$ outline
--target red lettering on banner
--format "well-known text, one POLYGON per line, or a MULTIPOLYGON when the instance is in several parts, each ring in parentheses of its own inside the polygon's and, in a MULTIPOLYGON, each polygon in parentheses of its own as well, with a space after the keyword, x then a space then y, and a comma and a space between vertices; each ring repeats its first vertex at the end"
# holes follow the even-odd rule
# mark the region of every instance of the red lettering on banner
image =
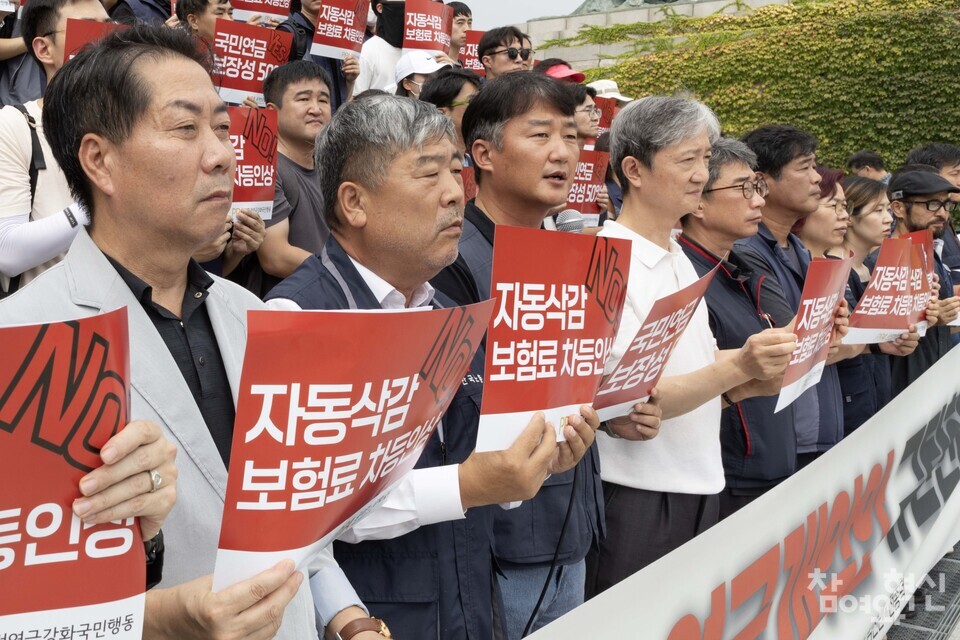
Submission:
POLYGON ((760 612, 736 635, 734 640, 744 640, 755 638, 761 635, 762 630, 766 628, 779 575, 780 555, 780 545, 776 544, 744 571, 731 581, 731 609, 735 610, 743 605, 757 592, 761 593, 760 612))

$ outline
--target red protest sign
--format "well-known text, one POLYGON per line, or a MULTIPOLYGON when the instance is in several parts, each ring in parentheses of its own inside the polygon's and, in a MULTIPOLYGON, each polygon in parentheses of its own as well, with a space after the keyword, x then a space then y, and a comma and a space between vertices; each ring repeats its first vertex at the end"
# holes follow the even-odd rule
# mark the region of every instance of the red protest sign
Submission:
POLYGON ((919 247, 923 270, 928 282, 931 292, 934 284, 936 270, 935 261, 935 252, 933 238, 933 233, 931 229, 925 229, 925 230, 904 234, 898 237, 910 240, 913 245, 919 247))
POLYGON ((86 44, 97 42, 113 32, 122 29, 126 30, 127 26, 115 23, 105 22, 98 22, 90 20, 67 18, 64 39, 64 51, 68 60, 76 56, 86 44))
POLYGON ((323 2, 318 18, 311 48, 311 55, 340 59, 348 55, 358 56, 363 46, 370 0, 330 0, 323 2))
POLYGON ((253 16, 258 15, 265 19, 273 18, 282 21, 288 18, 290 14, 290 0, 231 0, 230 4, 233 6, 233 20, 246 23, 253 16))
POLYGON ((595 97, 594 102, 601 112, 601 118, 598 127, 598 137, 604 133, 610 130, 615 113, 617 104, 615 99, 611 98, 595 97))
POLYGON ((463 167, 462 170, 461 175, 465 197, 465 202, 475 198, 478 193, 478 186, 476 182, 475 166, 470 166, 468 167, 463 167))
POLYGON ((599 222, 599 215, 602 211, 600 206, 596 202, 601 190, 605 185, 605 179, 610 153, 591 150, 583 150, 580 154, 573 182, 568 194, 567 205, 570 208, 580 212, 588 218, 587 226, 597 226, 599 222))
POLYGON ((692 284, 655 302, 639 330, 613 372, 604 379, 597 393, 594 406, 602 420, 608 420, 629 414, 634 404, 645 401, 658 382, 674 348, 689 323, 719 268, 719 265, 692 284))
POLYGON ((408 0, 405 4, 405 24, 403 44, 403 49, 420 49, 448 54, 451 46, 453 14, 453 8, 431 0, 408 0))
POLYGON ((214 46, 216 65, 213 78, 219 85, 218 93, 225 102, 241 105, 248 96, 252 96, 261 106, 265 106, 262 93, 262 86, 266 77, 274 68, 287 62, 292 44, 292 36, 289 32, 264 28, 231 20, 217 19, 214 46))
POLYGON ((460 55, 463 68, 474 72, 481 76, 485 76, 485 69, 478 55, 478 50, 479 42, 486 31, 468 30, 466 37, 466 44, 460 51, 460 55))
POLYGON ((788 406, 805 391, 819 382, 825 365, 834 328, 834 315, 837 307, 843 297, 852 264, 852 257, 841 259, 813 258, 807 272, 798 312, 794 324, 794 333, 797 337, 797 346, 791 357, 784 375, 782 386, 775 409, 775 413, 788 406))
POLYGON ((99 448, 127 424, 129 368, 126 309, 75 321, 0 329, 4 355, 0 360, 0 573, 3 577, 0 597, 0 630, 15 637, 40 638, 57 627, 120 620, 112 637, 140 639, 143 621, 145 578, 145 558, 139 528, 133 518, 102 525, 89 526, 72 513, 73 501, 81 496, 77 484, 88 472, 100 465, 99 448))
POLYGON ((565 416, 579 412, 579 405, 593 402, 622 312, 629 272, 630 243, 625 240, 497 225, 495 235, 491 290, 497 306, 487 334, 485 379, 477 451, 501 450, 510 446, 536 411, 544 411, 560 432, 565 416))
POLYGON ((915 250, 909 238, 888 238, 883 241, 870 280, 864 293, 850 317, 850 328, 843 340, 844 344, 873 344, 894 340, 907 330, 910 324, 925 325, 926 300, 929 296, 923 277, 922 269, 915 271, 913 264, 915 256, 919 259, 919 249, 915 250))
POLYGON ((248 315, 248 338, 242 373, 226 498, 213 587, 218 591, 273 565, 280 558, 292 558, 301 567, 391 485, 412 469, 453 397, 481 341, 493 304, 488 301, 467 307, 399 313, 343 311, 301 312, 252 311, 248 315), (323 350, 311 348, 322 343, 323 350))
POLYGON ((248 107, 230 107, 230 139, 235 151, 237 162, 234 184, 232 211, 235 215, 238 209, 249 209, 255 211, 263 220, 269 220, 272 216, 278 141, 278 112, 274 109, 256 109, 248 107))

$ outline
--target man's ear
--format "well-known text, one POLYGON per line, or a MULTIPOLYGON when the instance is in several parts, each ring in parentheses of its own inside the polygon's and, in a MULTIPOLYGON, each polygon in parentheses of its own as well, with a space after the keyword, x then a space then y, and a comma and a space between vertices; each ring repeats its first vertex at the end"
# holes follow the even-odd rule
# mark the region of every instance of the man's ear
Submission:
POLYGON ((474 143, 471 149, 471 158, 478 171, 483 170, 492 173, 494 172, 492 155, 497 151, 492 143, 486 140, 478 139, 474 143))
POLYGON ((364 188, 354 182, 343 182, 337 190, 339 207, 340 222, 351 228, 358 229, 364 228, 367 223, 367 194, 364 188))
POLYGON ((621 163, 621 170, 628 182, 631 189, 636 189, 641 188, 641 175, 645 169, 637 158, 630 156, 626 156, 621 163))
POLYGON ((56 63, 54 60, 54 54, 51 48, 51 43, 48 37, 42 37, 38 36, 33 39, 32 46, 34 54, 38 61, 43 65, 56 67, 56 63))
POLYGON ((700 220, 704 220, 704 205, 702 197, 700 201, 699 201, 697 209, 690 214, 700 220))
POLYGON ((110 196, 115 194, 117 187, 117 178, 122 165, 119 161, 117 155, 117 148, 105 138, 96 134, 88 133, 82 138, 77 156, 81 166, 91 183, 91 186, 110 196))

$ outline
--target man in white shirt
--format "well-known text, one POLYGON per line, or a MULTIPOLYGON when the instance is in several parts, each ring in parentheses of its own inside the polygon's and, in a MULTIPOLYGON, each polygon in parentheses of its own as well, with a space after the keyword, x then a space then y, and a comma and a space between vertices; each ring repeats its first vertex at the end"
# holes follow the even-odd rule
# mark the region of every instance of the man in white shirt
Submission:
MULTIPOLYGON (((725 485, 719 438, 721 407, 762 391, 762 381, 781 376, 795 347, 795 335, 775 328, 752 336, 742 349, 718 351, 709 327, 707 308, 701 303, 668 361, 658 386, 664 418, 658 438, 646 442, 621 431, 628 418, 615 419, 598 437, 606 502, 607 536, 587 558, 587 597, 598 594, 673 550, 716 523, 718 515, 718 495, 725 485)), ((680 217, 697 209, 707 179, 711 145, 719 138, 720 124, 709 108, 690 99, 651 97, 631 103, 616 117, 611 134, 611 161, 623 186, 624 204, 617 222, 608 221, 599 235, 632 240, 631 265, 623 317, 607 367, 609 372, 623 355, 656 300, 695 282, 698 274, 671 234, 680 217)))
MULTIPOLYGON (((548 475, 573 469, 591 444, 598 419, 592 408, 582 406, 580 415, 570 416, 564 444, 556 445, 552 429, 538 413, 512 448, 500 452, 474 453, 482 388, 484 354, 479 350, 439 428, 418 461, 418 468, 400 483, 381 508, 353 527, 335 546, 335 556, 370 612, 387 620, 399 638, 462 638, 487 640, 493 636, 493 518, 502 503, 532 499, 548 475)), ((398 309, 453 305, 427 281, 456 258, 463 219, 462 160, 452 123, 432 105, 391 96, 375 96, 351 103, 340 110, 318 139, 316 155, 331 235, 323 254, 306 259, 292 276, 269 292, 268 305, 277 309, 398 309)))

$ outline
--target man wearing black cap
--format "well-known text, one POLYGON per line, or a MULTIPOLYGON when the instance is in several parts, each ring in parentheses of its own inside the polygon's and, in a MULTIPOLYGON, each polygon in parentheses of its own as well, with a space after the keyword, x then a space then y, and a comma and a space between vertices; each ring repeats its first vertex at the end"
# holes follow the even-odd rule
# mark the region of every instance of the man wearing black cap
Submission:
MULTIPOLYGON (((939 175, 928 171, 907 170, 896 175, 890 180, 889 189, 891 206, 896 222, 892 237, 898 237, 907 233, 931 229, 935 239, 942 238, 950 213, 957 207, 957 203, 950 200, 951 193, 960 193, 960 189, 939 175)), ((918 378, 944 355, 952 346, 948 324, 957 318, 960 307, 960 297, 953 296, 953 282, 939 255, 935 253, 935 268, 939 278, 940 311, 936 326, 930 326, 913 354, 903 357, 889 358, 892 377, 892 392, 895 396, 918 378)), ((877 254, 867 259, 875 263, 877 254)))

